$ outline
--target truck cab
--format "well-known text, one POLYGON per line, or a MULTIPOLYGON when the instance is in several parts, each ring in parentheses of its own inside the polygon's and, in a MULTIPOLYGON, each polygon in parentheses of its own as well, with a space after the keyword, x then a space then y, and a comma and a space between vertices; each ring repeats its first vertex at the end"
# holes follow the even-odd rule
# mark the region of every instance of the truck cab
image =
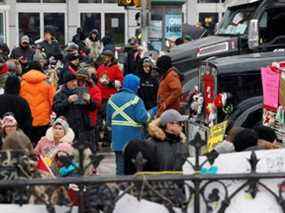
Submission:
MULTIPOLYGON (((197 117, 196 122, 203 123, 207 126, 209 123, 209 104, 216 103, 216 119, 212 122, 219 123, 225 120, 229 120, 231 126, 240 126, 250 128, 260 124, 262 120, 262 109, 263 105, 261 73, 260 69, 269 65, 277 61, 281 61, 285 59, 285 52, 265 52, 263 53, 257 53, 219 58, 212 58, 202 62, 199 66, 199 74, 198 78, 199 84, 199 92, 204 100, 203 105, 203 109, 197 117), (221 100, 225 97, 222 95, 225 95, 226 100, 221 100), (219 102, 224 102, 220 105, 219 107, 219 102)), ((193 106, 191 102, 189 106, 193 106)))
POLYGON ((191 90, 197 82, 198 75, 197 68, 201 61, 213 56, 218 57, 246 54, 256 52, 261 52, 272 51, 285 48, 285 28, 281 26, 285 21, 285 0, 231 0, 227 2, 227 9, 225 12, 223 20, 219 24, 215 35, 192 41, 188 43, 172 48, 169 53, 175 65, 184 76, 185 82, 184 90, 191 90))

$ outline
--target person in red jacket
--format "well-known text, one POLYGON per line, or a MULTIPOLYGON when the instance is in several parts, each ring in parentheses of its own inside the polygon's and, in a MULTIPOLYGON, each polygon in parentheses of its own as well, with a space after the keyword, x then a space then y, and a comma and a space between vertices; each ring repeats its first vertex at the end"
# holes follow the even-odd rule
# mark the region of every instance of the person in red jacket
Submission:
POLYGON ((102 95, 102 106, 100 111, 98 121, 99 123, 98 128, 99 126, 98 131, 104 135, 102 139, 104 147, 105 146, 109 146, 110 140, 110 135, 107 129, 106 123, 104 122, 106 117, 105 108, 107 102, 109 98, 119 90, 122 84, 123 78, 123 73, 119 66, 114 57, 114 52, 111 50, 105 50, 102 54, 103 59, 104 63, 99 66, 96 72, 96 76, 98 84, 99 89, 100 88, 102 95))
POLYGON ((86 88, 92 100, 96 105, 96 109, 88 112, 88 117, 89 115, 91 129, 90 134, 90 141, 92 142, 91 146, 91 150, 94 152, 96 148, 95 143, 97 146, 98 139, 97 137, 99 133, 98 134, 96 126, 97 122, 97 117, 98 109, 100 109, 102 100, 102 96, 101 91, 97 85, 91 79, 88 71, 88 67, 83 67, 76 73, 76 77, 78 81, 78 84, 79 88, 85 89, 86 88))
POLYGON ((101 89, 103 102, 106 102, 111 96, 112 95, 116 93, 118 89, 120 89, 123 79, 123 73, 115 59, 113 51, 109 50, 105 50, 102 54, 104 59, 104 63, 98 67, 97 72, 98 87, 101 89))

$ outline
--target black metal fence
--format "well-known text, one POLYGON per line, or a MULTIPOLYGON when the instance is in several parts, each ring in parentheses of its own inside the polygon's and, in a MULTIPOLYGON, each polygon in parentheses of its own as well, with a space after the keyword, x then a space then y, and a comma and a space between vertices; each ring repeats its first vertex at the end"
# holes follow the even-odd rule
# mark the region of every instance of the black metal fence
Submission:
MULTIPOLYGON (((155 173, 144 173, 142 172, 132 176, 122 176, 108 177, 92 176, 86 177, 82 176, 51 179, 34 178, 34 179, 25 178, 23 163, 27 158, 22 155, 18 155, 17 160, 12 164, 4 164, 2 160, 0 175, 0 200, 5 203, 5 200, 8 196, 10 202, 22 205, 33 200, 33 202, 46 205, 48 213, 56 213, 55 205, 61 205, 68 206, 69 210, 66 212, 72 212, 73 208, 78 208, 78 212, 83 213, 97 213, 101 212, 108 213, 112 213, 117 203, 127 194, 134 196, 139 200, 143 199, 161 204, 167 208, 168 212, 175 213, 175 209, 180 208, 182 213, 191 212, 197 213, 212 212, 215 205, 215 212, 222 213, 231 205, 232 200, 236 197, 238 193, 244 190, 254 199, 261 188, 271 194, 276 201, 276 205, 279 205, 283 212, 285 212, 285 200, 283 196, 283 192, 285 188, 285 173, 257 173, 256 170, 259 160, 253 151, 248 161, 252 172, 245 174, 228 174, 202 175, 199 171, 206 162, 213 163, 219 154, 212 152, 207 156, 207 160, 200 162, 199 151, 204 144, 198 134, 192 144, 195 148, 196 152, 195 162, 192 166, 195 172, 193 175, 184 175, 180 172, 175 172, 167 174, 155 173), (269 187, 262 181, 268 179, 284 179, 277 192, 269 187), (234 190, 229 190, 226 182, 239 180, 238 187, 234 190), (73 194, 67 192, 71 187, 73 194), (42 192, 41 194, 41 189, 49 189, 42 192), (214 185, 220 186, 218 187, 210 187, 214 185), (72 195, 76 198, 71 200, 72 195)), ((138 154, 136 162, 144 162, 143 156, 138 154)), ((93 158, 96 166, 102 158, 99 156, 93 158)), ((84 146, 78 148, 82 156, 80 159, 83 161, 83 155, 84 146)), ((83 162, 79 163, 82 167, 83 162)))

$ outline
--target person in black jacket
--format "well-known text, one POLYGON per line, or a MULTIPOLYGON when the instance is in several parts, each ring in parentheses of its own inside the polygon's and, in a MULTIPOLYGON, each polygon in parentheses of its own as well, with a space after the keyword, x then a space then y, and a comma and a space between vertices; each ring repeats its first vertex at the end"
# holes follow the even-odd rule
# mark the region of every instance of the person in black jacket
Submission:
POLYGON ((26 69, 28 68, 28 64, 33 61, 33 57, 34 53, 33 49, 30 46, 30 40, 28 36, 27 35, 23 35, 25 36, 22 36, 19 46, 19 47, 14 48, 11 53, 10 58, 13 59, 18 59, 21 64, 23 72, 25 73, 26 69))
POLYGON ((47 30, 44 35, 44 41, 42 41, 39 45, 42 51, 46 53, 47 59, 48 59, 53 56, 56 60, 62 60, 63 57, 61 49, 58 42, 56 41, 52 32, 48 30, 47 30))
POLYGON ((150 58, 144 58, 142 63, 142 67, 141 67, 139 72, 138 75, 140 78, 140 88, 138 92, 139 97, 143 100, 147 110, 149 110, 157 105, 156 101, 157 97, 157 93, 159 84, 158 78, 157 80, 152 74, 153 68, 153 64, 150 58))
POLYGON ((22 129, 27 136, 30 137, 32 133, 31 131, 32 127, 32 116, 30 108, 26 100, 19 96, 20 86, 20 79, 15 75, 9 75, 5 84, 5 90, 3 95, 0 95, 0 117, 1 117, 8 112, 14 113, 13 114, 17 121, 20 129, 22 129))
POLYGON ((64 77, 64 84, 62 88, 57 93, 54 98, 53 109, 57 116, 64 116, 67 120, 70 126, 75 133, 76 139, 81 139, 81 137, 87 137, 86 133, 90 131, 91 129, 90 121, 88 113, 90 111, 94 111, 96 108, 96 103, 92 100, 90 95, 87 91, 83 91, 78 88, 78 83, 75 75, 69 74, 71 73, 66 73, 64 77))

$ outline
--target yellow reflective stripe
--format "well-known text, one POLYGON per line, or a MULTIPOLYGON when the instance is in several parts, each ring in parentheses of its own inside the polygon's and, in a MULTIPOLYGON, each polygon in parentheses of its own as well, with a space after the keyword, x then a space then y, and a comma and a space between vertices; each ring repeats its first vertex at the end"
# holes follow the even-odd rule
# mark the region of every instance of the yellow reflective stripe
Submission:
POLYGON ((137 97, 136 97, 132 100, 131 100, 120 107, 119 107, 112 102, 112 100, 110 100, 111 107, 112 106, 115 110, 115 111, 112 116, 112 118, 116 117, 119 114, 121 114, 121 112, 125 112, 123 111, 132 105, 134 105, 138 103, 139 102, 139 98, 137 97))
POLYGON ((113 119, 118 115, 121 115, 124 119, 130 123, 137 124, 134 120, 127 115, 123 110, 124 110, 130 106, 136 104, 137 104, 140 99, 137 97, 134 98, 134 99, 126 103, 120 107, 119 107, 115 104, 113 102, 110 98, 109 103, 112 106, 115 111, 112 116, 112 120, 113 119))
POLYGON ((143 125, 136 123, 126 121, 122 121, 112 120, 112 125, 117 126, 123 126, 138 127, 142 127, 143 125))

